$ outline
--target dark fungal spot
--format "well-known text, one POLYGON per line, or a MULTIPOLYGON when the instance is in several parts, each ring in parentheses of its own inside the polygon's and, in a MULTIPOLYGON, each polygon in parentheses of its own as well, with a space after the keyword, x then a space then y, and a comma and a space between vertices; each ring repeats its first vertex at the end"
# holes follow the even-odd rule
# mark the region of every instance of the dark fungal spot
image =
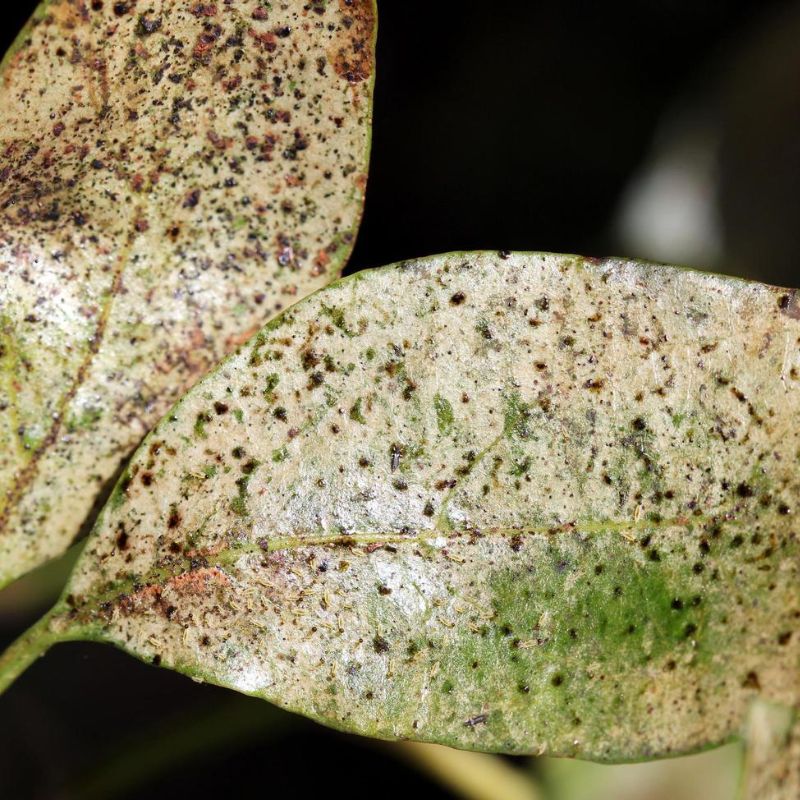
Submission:
POLYGON ((683 610, 684 604, 682 600, 678 598, 674 598, 671 603, 671 608, 678 611, 683 610))
POLYGON ((751 689, 760 690, 761 686, 759 678, 755 671, 749 671, 746 675, 742 682, 742 687, 751 689))
POLYGON ((781 632, 777 638, 778 643, 780 646, 784 646, 788 645, 792 635, 791 631, 781 632))
POLYGON ((175 507, 170 512, 167 523, 168 529, 174 529, 178 527, 181 521, 181 516, 175 507))
POLYGON ((201 189, 192 189, 186 195, 182 204, 183 208, 193 208, 197 206, 199 202, 201 194, 201 189))
POLYGON ((754 493, 753 489, 747 483, 743 482, 736 487, 736 493, 739 497, 744 498, 749 498, 753 497, 754 493))
POLYGON ((219 415, 223 415, 227 413, 230 407, 225 403, 220 401, 214 402, 214 408, 215 412, 219 415))
POLYGON ((129 537, 124 527, 121 524, 119 527, 119 531, 116 538, 116 546, 120 551, 124 551, 128 549, 129 543, 129 537))
POLYGON ((459 291, 453 294, 450 299, 450 304, 457 306, 462 304, 465 299, 464 293, 459 291))
POLYGON ((386 639, 379 635, 376 635, 373 639, 373 647, 374 651, 378 654, 384 654, 388 652, 390 648, 389 642, 386 639))
POLYGON ((153 34, 161 28, 162 22, 161 18, 152 18, 144 14, 139 17, 137 28, 137 34, 140 36, 147 36, 153 34))
POLYGON ((637 416, 632 422, 632 426, 634 430, 639 431, 644 431, 646 428, 646 424, 643 418, 637 416))
POLYGON ((557 673, 551 678, 551 683, 554 687, 558 687, 564 684, 564 677, 561 673, 557 673))

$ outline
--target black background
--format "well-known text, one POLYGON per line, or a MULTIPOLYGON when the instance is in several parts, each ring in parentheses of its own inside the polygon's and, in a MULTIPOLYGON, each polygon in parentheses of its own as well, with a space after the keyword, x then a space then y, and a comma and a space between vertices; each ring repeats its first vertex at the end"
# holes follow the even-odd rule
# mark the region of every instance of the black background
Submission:
MULTIPOLYGON (((797 7, 786 3, 658 0, 614 3, 382 0, 380 14, 372 163, 363 224, 348 271, 453 249, 536 249, 600 255, 650 255, 622 251, 612 224, 625 187, 647 157, 660 120, 686 96, 700 97, 700 107, 713 107, 720 128, 720 209, 724 239, 720 269, 797 285, 800 226, 800 58, 760 68, 747 61, 753 43, 797 24, 797 7)), ((432 799, 446 794, 371 743, 333 733, 250 700, 142 664, 100 645, 69 644, 56 647, 0 699, 0 798, 83 798, 70 787, 86 781, 93 771, 128 751, 141 759, 149 744, 162 751, 165 743, 206 728, 217 707, 240 720, 241 731, 224 746, 157 772, 146 786, 113 796, 158 798, 232 796, 258 791, 260 796, 316 797, 339 791, 351 798, 394 798, 416 792, 432 799)), ((33 2, 4 3, 4 45, 8 45, 33 8, 33 2)), ((34 609, 0 615, 0 640, 12 639, 33 618, 34 609)))

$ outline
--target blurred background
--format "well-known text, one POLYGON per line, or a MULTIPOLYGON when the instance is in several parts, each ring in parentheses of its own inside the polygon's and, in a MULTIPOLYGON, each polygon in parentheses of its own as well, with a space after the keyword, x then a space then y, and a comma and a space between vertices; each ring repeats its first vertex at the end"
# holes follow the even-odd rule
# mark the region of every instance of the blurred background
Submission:
MULTIPOLYGON (((348 272, 407 258, 458 249, 529 249, 639 257, 699 267, 786 285, 800 286, 800 3, 759 0, 641 0, 618 3, 382 0, 380 18, 372 164, 364 221, 348 272)), ((609 767, 562 760, 480 757, 432 748, 388 745, 337 734, 268 706, 143 664, 101 645, 71 644, 57 646, 0 699, 0 799, 164 798, 286 794, 300 798, 343 792, 351 799, 417 796, 474 800, 733 800, 740 754, 736 746, 667 762, 609 767)), ((10 641, 56 598, 75 552, 0 593, 0 645, 10 641)), ((3 6, 5 50, 35 5, 33 0, 18 0, 3 6)))

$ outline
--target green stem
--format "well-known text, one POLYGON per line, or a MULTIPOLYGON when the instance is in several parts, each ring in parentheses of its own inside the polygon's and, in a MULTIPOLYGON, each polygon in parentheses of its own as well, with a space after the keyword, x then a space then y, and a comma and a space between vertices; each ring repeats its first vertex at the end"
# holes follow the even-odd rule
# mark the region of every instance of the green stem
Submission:
POLYGON ((53 631, 50 626, 57 612, 61 610, 57 605, 18 638, 0 656, 0 695, 38 658, 46 653, 49 648, 58 641, 63 641, 65 637, 53 631))

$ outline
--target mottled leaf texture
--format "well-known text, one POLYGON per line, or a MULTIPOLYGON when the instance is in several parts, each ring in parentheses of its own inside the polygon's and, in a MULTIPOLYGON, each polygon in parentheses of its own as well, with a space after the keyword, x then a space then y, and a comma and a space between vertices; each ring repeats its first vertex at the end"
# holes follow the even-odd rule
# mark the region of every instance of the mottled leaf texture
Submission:
MULTIPOLYGON (((291 307, 194 388, 145 440, 102 513, 64 596, 40 637, 90 638, 113 643, 147 661, 258 696, 337 727, 377 737, 418 739, 489 751, 567 755, 614 761, 688 752, 738 736, 756 698, 793 714, 800 703, 800 553, 796 512, 800 496, 800 309, 794 292, 728 278, 641 263, 540 254, 478 253, 435 257, 354 275, 291 307)), ((792 798, 788 768, 774 778, 792 798)))
POLYGON ((0 585, 62 550, 74 539, 97 497, 144 434, 197 377, 280 310, 337 276, 351 248, 362 205, 369 143, 375 16, 371 0, 198 1, 194 0, 53 0, 43 3, 3 64, 0 91, 0 585))

